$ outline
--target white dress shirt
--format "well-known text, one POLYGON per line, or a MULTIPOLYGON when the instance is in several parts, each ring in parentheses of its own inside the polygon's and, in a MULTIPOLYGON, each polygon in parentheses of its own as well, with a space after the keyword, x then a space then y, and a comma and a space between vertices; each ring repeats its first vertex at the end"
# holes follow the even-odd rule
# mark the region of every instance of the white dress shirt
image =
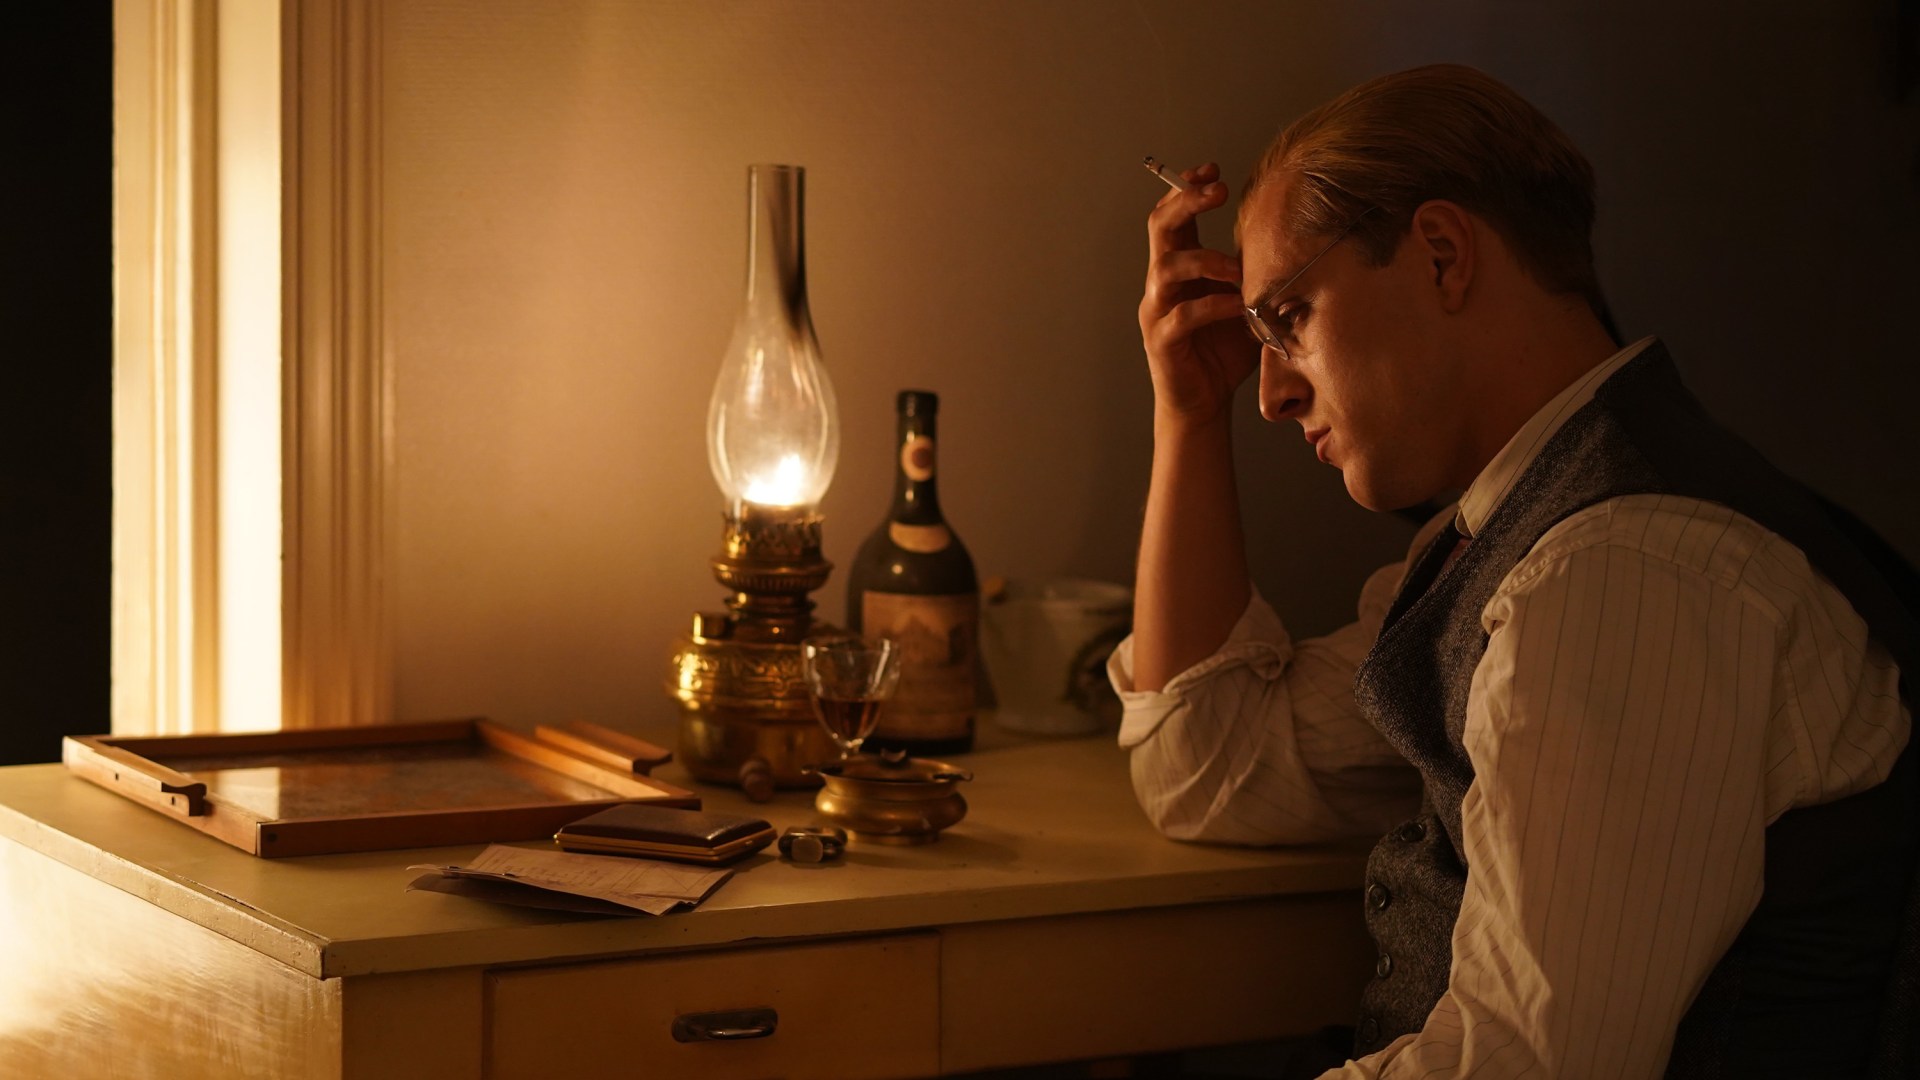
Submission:
MULTIPOLYGON (((1898 669, 1849 604, 1786 540, 1719 504, 1646 494, 1603 501, 1556 524, 1509 573, 1481 613, 1489 644, 1471 682, 1463 740, 1476 775, 1463 800, 1460 841, 1471 868, 1453 937, 1450 985, 1423 1028, 1327 1077, 1656 1077, 1663 1071, 1680 1017, 1755 908, 1762 890, 1764 828, 1790 808, 1829 802, 1883 781, 1910 734, 1911 718, 1898 696, 1898 669)), ((1324 637, 1293 641, 1257 591, 1224 645, 1154 693, 1132 690, 1130 637, 1113 653, 1108 672, 1126 707, 1120 734, 1140 804, 1162 832, 1180 839, 1260 845, 1379 835, 1415 812, 1420 777, 1358 713, 1352 683, 1410 562, 1447 520, 1442 514, 1416 536, 1407 560, 1378 570, 1361 589, 1357 621, 1324 637)), ((1470 538, 1549 438, 1649 337, 1593 369, 1534 415, 1464 493, 1453 520, 1470 538)))

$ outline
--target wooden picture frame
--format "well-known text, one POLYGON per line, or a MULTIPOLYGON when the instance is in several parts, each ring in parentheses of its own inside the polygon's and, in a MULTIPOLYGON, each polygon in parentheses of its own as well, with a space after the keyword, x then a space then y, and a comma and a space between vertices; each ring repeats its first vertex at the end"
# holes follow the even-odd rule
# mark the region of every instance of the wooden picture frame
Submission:
POLYGON ((539 727, 530 735, 481 719, 309 728, 271 732, 139 737, 89 736, 65 738, 62 761, 75 774, 259 857, 276 857, 548 838, 561 826, 611 805, 629 802, 700 809, 699 795, 645 775, 647 770, 671 757, 666 751, 630 736, 584 722, 539 727))

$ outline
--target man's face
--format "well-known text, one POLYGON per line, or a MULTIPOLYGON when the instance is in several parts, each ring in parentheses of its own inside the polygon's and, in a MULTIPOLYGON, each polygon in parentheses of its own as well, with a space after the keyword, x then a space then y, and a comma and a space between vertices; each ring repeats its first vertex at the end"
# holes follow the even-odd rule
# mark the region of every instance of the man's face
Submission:
POLYGON ((1242 224, 1243 303, 1265 303, 1289 326, 1287 357, 1269 346, 1261 351, 1260 408, 1268 421, 1297 420, 1320 459, 1340 469, 1351 497, 1375 511, 1408 506, 1433 496, 1449 485, 1467 399, 1459 386, 1432 280, 1431 264, 1414 239, 1405 237, 1388 265, 1372 267, 1351 235, 1333 246, 1282 293, 1274 293, 1306 265, 1332 238, 1290 236, 1282 226, 1291 177, 1275 177, 1254 194, 1242 224))

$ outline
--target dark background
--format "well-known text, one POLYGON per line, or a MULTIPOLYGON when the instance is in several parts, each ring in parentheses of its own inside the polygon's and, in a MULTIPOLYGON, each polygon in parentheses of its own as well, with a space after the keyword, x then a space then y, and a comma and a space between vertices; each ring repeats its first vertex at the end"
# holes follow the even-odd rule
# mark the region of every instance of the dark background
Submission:
POLYGON ((108 731, 110 682, 111 369, 112 4, 103 0, 22 6, 10 12, 0 42, 0 246, 0 354, 5 366, 5 390, 0 392, 0 764, 58 760, 60 735, 108 731))

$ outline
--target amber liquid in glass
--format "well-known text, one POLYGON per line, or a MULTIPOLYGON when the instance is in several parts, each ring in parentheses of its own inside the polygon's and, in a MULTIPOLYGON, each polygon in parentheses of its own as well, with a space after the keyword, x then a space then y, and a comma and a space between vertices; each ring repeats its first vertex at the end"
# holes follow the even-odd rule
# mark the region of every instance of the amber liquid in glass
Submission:
POLYGON ((876 699, 842 699, 822 696, 815 699, 817 712, 827 730, 844 747, 854 747, 872 733, 883 703, 876 699))

